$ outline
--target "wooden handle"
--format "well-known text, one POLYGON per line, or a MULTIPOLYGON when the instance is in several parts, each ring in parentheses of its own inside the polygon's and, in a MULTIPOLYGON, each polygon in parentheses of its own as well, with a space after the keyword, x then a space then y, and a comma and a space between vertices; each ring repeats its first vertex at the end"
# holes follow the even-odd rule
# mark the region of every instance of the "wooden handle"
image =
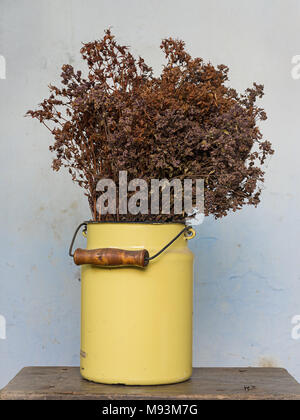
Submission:
POLYGON ((74 261, 76 265, 89 264, 101 266, 133 266, 144 267, 148 265, 148 260, 149 254, 147 250, 143 249, 144 250, 132 251, 113 248, 102 248, 89 250, 77 248, 74 253, 74 261))

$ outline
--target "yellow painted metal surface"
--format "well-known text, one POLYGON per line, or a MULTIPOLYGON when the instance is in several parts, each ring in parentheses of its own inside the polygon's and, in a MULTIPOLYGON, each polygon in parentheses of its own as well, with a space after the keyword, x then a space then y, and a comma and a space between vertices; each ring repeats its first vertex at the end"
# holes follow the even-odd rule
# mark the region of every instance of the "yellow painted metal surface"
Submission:
MULTIPOLYGON (((132 385, 146 385, 174 383, 188 379, 192 372, 192 313, 193 291, 193 255, 187 246, 187 238, 183 235, 145 268, 127 267, 104 268, 88 265, 82 266, 81 348, 80 357, 80 370, 83 377, 92 381, 111 384, 116 383, 132 385)), ((133 250, 146 248, 152 256, 184 228, 182 224, 104 223, 89 223, 87 229, 87 249, 111 247, 133 250)))

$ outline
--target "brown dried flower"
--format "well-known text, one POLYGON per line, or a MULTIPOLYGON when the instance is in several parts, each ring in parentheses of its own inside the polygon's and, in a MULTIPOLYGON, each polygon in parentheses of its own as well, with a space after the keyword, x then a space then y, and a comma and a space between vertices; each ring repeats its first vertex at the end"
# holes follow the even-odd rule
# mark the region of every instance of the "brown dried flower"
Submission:
POLYGON ((161 47, 166 57, 166 63, 160 76, 155 77, 151 69, 142 58, 134 59, 127 46, 118 45, 109 28, 101 40, 84 44, 80 51, 88 67, 87 77, 83 77, 81 71, 75 71, 71 65, 63 65, 61 75, 62 87, 50 86, 51 96, 42 102, 38 110, 28 111, 26 115, 37 119, 49 129, 55 138, 49 149, 55 154, 52 167, 57 171, 62 167, 68 168, 73 180, 85 189, 93 216, 93 220, 175 221, 184 219, 187 214, 131 215, 97 215, 96 206, 97 195, 96 186, 99 179, 106 177, 113 179, 118 184, 119 170, 128 170, 128 179, 142 178, 149 182, 152 178, 163 179, 203 178, 205 182, 205 215, 212 214, 217 218, 239 209, 245 204, 258 205, 264 173, 262 167, 267 157, 273 153, 270 142, 264 140, 256 122, 267 119, 265 111, 256 105, 256 99, 263 97, 263 86, 255 83, 241 95, 227 85, 229 68, 221 64, 217 68, 199 58, 193 59, 185 50, 183 41, 170 38, 162 40, 161 47))

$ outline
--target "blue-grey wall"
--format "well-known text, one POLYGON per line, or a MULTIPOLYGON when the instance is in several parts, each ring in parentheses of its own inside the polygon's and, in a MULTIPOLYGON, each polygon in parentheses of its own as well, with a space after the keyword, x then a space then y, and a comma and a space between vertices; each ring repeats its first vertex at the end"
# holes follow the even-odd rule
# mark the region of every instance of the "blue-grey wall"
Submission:
POLYGON ((1 205, 0 346, 0 387, 5 385, 24 365, 79 365, 80 292, 79 271, 67 257, 67 248, 75 226, 90 216, 85 198, 66 173, 53 173, 50 169, 51 155, 47 148, 51 141, 50 134, 37 122, 23 118, 25 112, 48 94, 47 83, 58 81, 60 65, 64 63, 80 66, 80 43, 101 37, 105 28, 111 26, 120 41, 132 46, 134 53, 143 55, 158 72, 164 60, 158 45, 163 37, 172 36, 184 39, 191 54, 209 60, 214 64, 229 64, 231 84, 239 90, 246 89, 254 80, 264 84, 266 94, 261 104, 267 111, 269 118, 262 126, 265 137, 273 142, 276 152, 268 165, 261 205, 257 209, 248 208, 218 221, 209 218, 197 228, 198 234, 191 244, 195 257, 194 344, 194 366, 283 366, 300 381, 300 342, 295 315, 300 314, 299 219, 299 155, 300 151, 299 130, 300 80, 295 66, 300 52, 300 2, 296 0, 189 0, 185 1, 173 0, 0 0, 0 73, 1 205))

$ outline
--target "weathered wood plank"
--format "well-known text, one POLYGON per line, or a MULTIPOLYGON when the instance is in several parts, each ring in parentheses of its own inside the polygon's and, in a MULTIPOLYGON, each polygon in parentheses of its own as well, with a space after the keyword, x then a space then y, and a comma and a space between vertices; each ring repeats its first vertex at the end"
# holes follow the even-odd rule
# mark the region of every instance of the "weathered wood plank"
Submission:
POLYGON ((13 399, 97 399, 101 400, 132 399, 141 400, 162 399, 195 399, 199 400, 212 399, 295 399, 300 400, 300 385, 285 369, 279 368, 195 368, 191 379, 180 384, 153 386, 133 386, 97 384, 81 378, 78 367, 24 367, 0 393, 0 399, 4 400, 13 399))

